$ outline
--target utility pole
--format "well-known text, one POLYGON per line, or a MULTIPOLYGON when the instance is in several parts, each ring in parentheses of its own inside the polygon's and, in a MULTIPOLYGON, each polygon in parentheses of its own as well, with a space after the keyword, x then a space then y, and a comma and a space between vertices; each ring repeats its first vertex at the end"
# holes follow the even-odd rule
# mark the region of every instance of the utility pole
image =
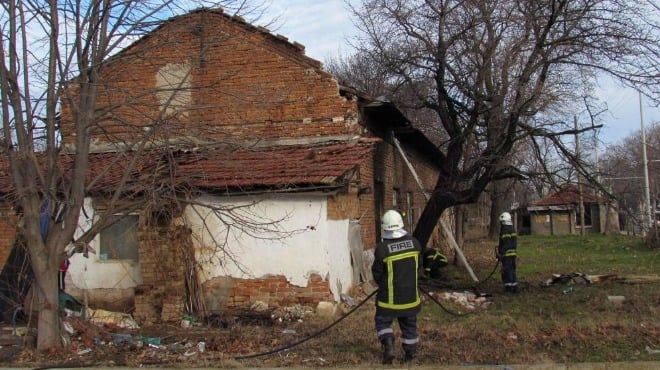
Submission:
POLYGON ((585 219, 584 214, 585 210, 583 197, 581 177, 579 169, 580 153, 577 116, 574 115, 575 140, 575 148, 577 161, 576 165, 577 175, 577 182, 579 201, 579 220, 576 220, 580 227, 580 235, 585 236, 585 219))
POLYGON ((645 127, 643 113, 641 92, 639 92, 639 101, 640 113, 642 148, 642 163, 643 167, 644 189, 644 212, 643 235, 645 235, 651 228, 653 219, 650 198, 650 193, 648 169, 648 163, 646 145, 645 127))

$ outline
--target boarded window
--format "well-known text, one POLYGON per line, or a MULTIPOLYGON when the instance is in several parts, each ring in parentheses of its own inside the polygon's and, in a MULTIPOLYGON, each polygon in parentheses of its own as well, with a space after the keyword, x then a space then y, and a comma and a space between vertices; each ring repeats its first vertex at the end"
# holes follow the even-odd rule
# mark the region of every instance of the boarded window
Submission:
POLYGON ((139 219, 137 215, 117 215, 113 216, 112 224, 104 229, 100 234, 100 253, 99 255, 101 260, 131 260, 138 261, 138 242, 137 235, 139 219))

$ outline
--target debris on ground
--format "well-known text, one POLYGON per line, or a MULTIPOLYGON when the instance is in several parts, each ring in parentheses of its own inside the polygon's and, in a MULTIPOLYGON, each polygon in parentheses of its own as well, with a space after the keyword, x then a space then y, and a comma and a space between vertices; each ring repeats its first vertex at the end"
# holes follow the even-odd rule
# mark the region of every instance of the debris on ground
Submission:
POLYGON ((625 296, 618 295, 616 296, 608 296, 608 301, 615 305, 619 306, 623 304, 625 300, 625 296))
POLYGON ((129 314, 98 309, 87 308, 86 314, 90 321, 95 324, 100 325, 107 325, 109 324, 116 325, 121 328, 128 329, 136 329, 140 327, 135 320, 129 314))
POLYGON ((542 282, 540 286, 549 286, 559 284, 575 284, 590 285, 609 281, 625 283, 645 283, 660 282, 660 276, 651 275, 641 276, 620 276, 617 274, 590 275, 579 272, 575 272, 570 274, 553 274, 552 277, 542 282))
POLYGON ((429 292, 428 294, 434 298, 440 300, 451 302, 462 306, 471 311, 478 309, 485 309, 492 303, 486 295, 480 294, 479 295, 469 291, 459 292, 448 292, 429 292))
POLYGON ((285 321, 300 321, 308 315, 313 314, 313 309, 309 307, 300 305, 294 305, 292 306, 280 307, 274 310, 271 314, 272 319, 280 322, 285 321))
POLYGON ((568 274, 553 274, 551 278, 548 279, 541 283, 541 286, 547 286, 559 284, 580 284, 587 285, 609 280, 615 280, 619 277, 615 274, 605 275, 589 275, 578 272, 568 274))

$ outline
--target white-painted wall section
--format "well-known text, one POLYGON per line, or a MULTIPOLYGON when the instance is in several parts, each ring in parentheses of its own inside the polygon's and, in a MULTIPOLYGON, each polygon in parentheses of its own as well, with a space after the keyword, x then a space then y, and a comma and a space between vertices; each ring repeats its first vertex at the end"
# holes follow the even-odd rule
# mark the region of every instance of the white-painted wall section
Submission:
MULTIPOLYGON (((99 257, 100 243, 100 239, 98 235, 89 244, 97 253, 89 253, 87 258, 81 253, 76 253, 71 256, 68 273, 75 288, 87 290, 88 289, 125 289, 132 288, 142 283, 139 265, 136 261, 122 260, 111 260, 101 261, 99 257)), ((76 237, 80 236, 91 227, 94 218, 96 214, 92 200, 87 198, 84 204, 85 212, 81 212, 79 219, 79 229, 76 233, 76 237)))
POLYGON ((349 220, 327 220, 327 197, 319 195, 277 195, 267 199, 262 197, 223 197, 205 196, 197 199, 198 204, 207 206, 191 206, 186 210, 185 218, 193 233, 198 261, 201 265, 200 278, 202 282, 221 276, 228 276, 246 279, 270 276, 283 276, 292 284, 303 287, 307 285, 310 274, 317 274, 329 280, 334 299, 339 300, 339 294, 347 291, 352 286, 352 274, 348 236, 349 220), (218 253, 218 248, 223 248, 222 252, 218 253))
MULTIPOLYGON (((222 197, 206 196, 195 200, 200 205, 188 207, 184 216, 187 224, 192 228, 198 261, 201 265, 200 278, 201 282, 220 276, 228 276, 247 279, 278 275, 285 276, 289 283, 305 287, 311 274, 317 274, 328 280, 334 297, 338 302, 340 293, 346 293, 353 283, 350 250, 348 234, 349 220, 328 220, 327 215, 327 197, 320 195, 279 195, 266 199, 259 197, 222 197)), ((91 253, 87 259, 80 252, 73 255, 68 273, 75 288, 82 289, 128 289, 141 284, 142 280, 138 263, 124 260, 100 260, 98 252, 100 248, 98 235, 90 244, 98 253, 91 253)), ((88 198, 85 203, 85 212, 80 216, 79 234, 89 229, 95 216, 93 204, 88 198)))

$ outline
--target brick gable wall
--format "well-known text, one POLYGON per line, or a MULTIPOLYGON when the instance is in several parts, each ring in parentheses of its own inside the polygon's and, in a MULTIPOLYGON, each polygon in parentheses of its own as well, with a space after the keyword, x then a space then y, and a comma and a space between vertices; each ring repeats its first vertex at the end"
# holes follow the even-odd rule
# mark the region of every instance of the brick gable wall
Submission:
MULTIPOLYGON (((98 108, 109 108, 97 122, 100 128, 94 131, 96 144, 139 139, 149 135, 154 140, 186 136, 201 140, 226 140, 252 138, 308 137, 312 136, 354 134, 362 132, 357 123, 357 103, 339 96, 339 86, 332 76, 322 70, 318 62, 304 56, 302 48, 283 42, 269 34, 213 12, 196 12, 162 26, 154 34, 139 41, 117 56, 104 67, 99 85, 98 108)), ((71 145, 74 139, 71 122, 74 117, 68 105, 64 103, 62 128, 64 141, 71 145)))

